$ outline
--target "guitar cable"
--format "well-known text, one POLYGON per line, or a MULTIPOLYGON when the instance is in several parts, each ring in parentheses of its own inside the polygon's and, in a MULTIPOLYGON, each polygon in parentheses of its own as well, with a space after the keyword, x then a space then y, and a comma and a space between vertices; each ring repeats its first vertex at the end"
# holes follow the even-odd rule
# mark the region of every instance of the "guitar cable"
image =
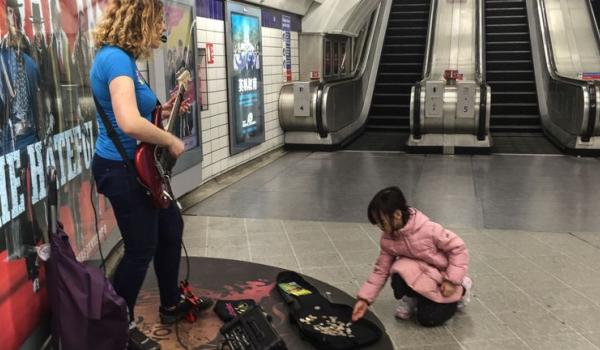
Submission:
POLYGON ((94 218, 95 230, 98 244, 98 248, 101 260, 101 264, 100 266, 103 270, 106 278, 106 272, 105 259, 102 248, 101 239, 99 232, 98 225, 98 216, 95 204, 93 199, 93 195, 95 188, 95 181, 91 175, 90 180, 90 200, 93 210, 94 214, 94 218))

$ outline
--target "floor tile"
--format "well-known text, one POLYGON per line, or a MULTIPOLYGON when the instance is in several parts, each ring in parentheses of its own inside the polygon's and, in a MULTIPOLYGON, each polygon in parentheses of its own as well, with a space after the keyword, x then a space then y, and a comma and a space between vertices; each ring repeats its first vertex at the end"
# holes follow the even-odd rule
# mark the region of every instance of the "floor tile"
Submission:
POLYGON ((594 307, 594 302, 589 299, 572 288, 544 288, 536 290, 534 289, 526 291, 528 294, 539 301, 545 308, 551 311, 556 310, 581 309, 581 308, 594 307))
POLYGON ((589 307, 577 309, 553 310, 552 313, 560 320, 580 333, 594 333, 600 331, 600 307, 594 307, 589 307))
POLYGON ((375 245, 372 241, 368 240, 355 240, 351 241, 349 240, 347 241, 333 241, 336 248, 341 252, 369 251, 377 253, 379 251, 379 247, 375 245))
POLYGON ((254 219, 246 219, 246 224, 247 232, 251 234, 263 234, 278 233, 283 232, 283 225, 282 221, 278 220, 254 219))
POLYGON ((288 242, 282 241, 284 242, 279 242, 268 244, 258 244, 260 245, 252 244, 250 246, 250 250, 252 257, 257 256, 269 257, 270 256, 279 256, 285 254, 293 255, 292 246, 288 242))
POLYGON ((281 243, 283 242, 288 243, 288 238, 286 234, 282 232, 275 233, 271 232, 272 233, 255 234, 257 233, 248 233, 248 239, 251 245, 265 245, 281 243))
POLYGON ((596 333, 589 333, 583 334, 583 336, 600 349, 600 332, 596 333))
POLYGON ((404 321, 398 321, 392 326, 386 326, 390 335, 398 346, 410 348, 411 347, 438 346, 457 343, 449 331, 445 327, 425 328, 419 325, 413 320, 406 320, 404 321))
POLYGON ((521 338, 534 337, 542 337, 559 334, 572 332, 571 328, 546 311, 532 310, 531 309, 518 312, 509 312, 497 313, 497 316, 521 338))
POLYGON ((467 310, 465 313, 458 313, 446 323, 446 326, 459 342, 492 340, 497 339, 504 339, 514 337, 514 333, 505 324, 490 313, 472 313, 467 310))
POLYGON ((301 268, 324 267, 342 266, 344 265, 341 259, 337 253, 296 253, 298 260, 300 264, 301 268))
POLYGON ((543 337, 531 338, 524 338, 523 340, 534 350, 562 350, 566 349, 573 350, 599 350, 589 340, 578 334, 574 333, 566 333, 558 335, 551 335, 543 337))
POLYGON ((438 345, 424 346, 420 346, 412 347, 414 346, 406 347, 400 345, 399 349, 406 350, 462 350, 462 349, 458 343, 454 342, 455 343, 442 344, 438 345))
POLYGON ((510 339, 494 340, 489 340, 473 342, 463 342, 462 346, 464 350, 531 350, 531 348, 518 338, 508 338, 510 339))
POLYGON ((345 266, 338 266, 334 267, 319 267, 303 268, 303 273, 307 275, 323 281, 327 281, 329 283, 335 283, 340 282, 345 283, 349 283, 353 281, 353 278, 350 272, 345 266))

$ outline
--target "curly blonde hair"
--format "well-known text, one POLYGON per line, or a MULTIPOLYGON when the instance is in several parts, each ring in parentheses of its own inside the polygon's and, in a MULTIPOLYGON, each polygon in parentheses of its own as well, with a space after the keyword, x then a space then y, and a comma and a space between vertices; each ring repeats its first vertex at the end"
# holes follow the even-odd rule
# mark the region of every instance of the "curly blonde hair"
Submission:
POLYGON ((132 54, 137 58, 146 58, 150 55, 153 44, 159 42, 162 34, 157 31, 156 27, 163 19, 163 6, 161 0, 112 0, 106 10, 104 17, 95 30, 94 36, 96 49, 106 45, 112 45, 117 46, 132 54))

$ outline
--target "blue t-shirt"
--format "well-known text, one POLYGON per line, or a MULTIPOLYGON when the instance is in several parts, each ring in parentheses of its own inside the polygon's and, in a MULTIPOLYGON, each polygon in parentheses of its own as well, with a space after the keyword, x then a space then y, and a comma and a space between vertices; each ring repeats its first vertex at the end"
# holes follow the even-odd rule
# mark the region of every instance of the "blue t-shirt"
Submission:
MULTIPOLYGON (((138 70, 136 64, 134 57, 123 50, 115 46, 104 46, 96 54, 90 73, 90 78, 92 90, 101 106, 108 117, 130 159, 133 159, 137 142, 135 139, 127 135, 118 127, 111 102, 109 87, 110 82, 117 77, 124 76, 130 77, 134 83, 136 100, 138 109, 141 115, 150 121, 153 112, 156 106, 157 99, 154 93, 145 82, 138 70)), ((122 159, 114 144, 107 134, 104 125, 99 114, 96 115, 99 130, 99 134, 96 144, 96 154, 101 157, 106 159, 118 161, 122 159)))

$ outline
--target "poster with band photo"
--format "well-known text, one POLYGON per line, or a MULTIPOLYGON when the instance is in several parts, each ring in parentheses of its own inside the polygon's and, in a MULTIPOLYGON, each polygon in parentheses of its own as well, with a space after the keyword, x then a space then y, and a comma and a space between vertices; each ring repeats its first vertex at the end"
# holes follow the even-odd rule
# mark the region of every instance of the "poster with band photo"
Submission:
POLYGON ((99 263, 98 251, 99 245, 106 253, 114 248, 120 236, 115 234, 116 224, 109 201, 95 191, 91 171, 91 164, 97 132, 96 112, 92 98, 89 74, 95 51, 92 33, 101 17, 106 0, 0 0, 0 322, 3 326, 0 336, 0 349, 19 349, 47 318, 48 304, 45 267, 36 253, 48 241, 46 208, 48 195, 45 170, 52 165, 58 172, 58 215, 77 259, 93 265, 99 263))
POLYGON ((265 138, 264 104, 263 91, 262 58, 261 9, 240 3, 230 1, 226 2, 226 37, 228 72, 229 115, 230 135, 230 154, 236 154, 264 142, 265 138))
MULTIPOLYGON (((167 30, 167 41, 164 45, 165 63, 165 86, 168 96, 176 92, 178 85, 177 78, 179 70, 185 68, 190 70, 193 78, 195 75, 195 53, 194 48, 195 38, 194 31, 191 27, 193 20, 193 6, 169 1, 164 4, 165 19, 167 30)), ((176 134, 184 141, 186 151, 198 147, 199 143, 197 119, 198 108, 196 101, 196 79, 192 79, 188 84, 186 92, 184 96, 190 104, 190 111, 180 114, 176 122, 176 134)))

